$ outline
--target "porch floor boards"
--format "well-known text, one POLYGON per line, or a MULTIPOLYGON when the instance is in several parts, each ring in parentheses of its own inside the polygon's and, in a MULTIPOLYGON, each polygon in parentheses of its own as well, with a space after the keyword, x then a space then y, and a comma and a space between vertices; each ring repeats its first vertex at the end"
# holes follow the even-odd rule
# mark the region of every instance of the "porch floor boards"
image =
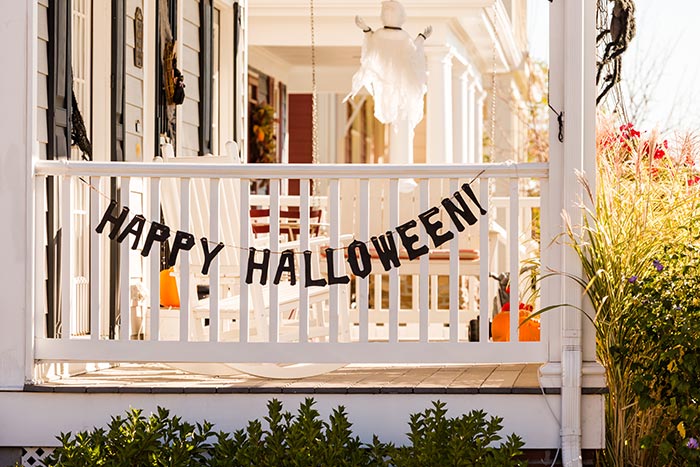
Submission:
POLYGON ((42 383, 25 386, 25 391, 40 392, 159 393, 249 393, 272 394, 278 393, 299 394, 542 394, 559 394, 560 388, 540 388, 537 372, 541 364, 398 366, 372 366, 350 365, 322 375, 300 379, 268 379, 240 373, 218 376, 205 375, 185 372, 166 365, 165 364, 127 364, 42 383))

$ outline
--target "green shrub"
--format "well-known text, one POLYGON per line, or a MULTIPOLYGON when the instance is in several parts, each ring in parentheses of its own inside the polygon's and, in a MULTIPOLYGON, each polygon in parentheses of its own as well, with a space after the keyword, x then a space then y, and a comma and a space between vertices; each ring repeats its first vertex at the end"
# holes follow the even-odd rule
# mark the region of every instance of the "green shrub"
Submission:
POLYGON ((73 434, 61 434, 58 438, 62 444, 44 462, 51 467, 94 466, 138 466, 286 467, 363 467, 403 467, 436 465, 453 466, 517 466, 525 464, 516 460, 524 443, 513 434, 499 446, 502 419, 495 417, 487 418, 483 411, 474 411, 457 418, 446 418, 445 403, 435 402, 432 408, 411 416, 408 446, 400 447, 384 443, 374 436, 371 444, 363 444, 353 432, 343 406, 334 409, 327 422, 321 419, 312 399, 307 398, 300 406, 296 414, 283 411, 282 403, 274 399, 268 402, 268 414, 263 420, 250 420, 246 427, 233 433, 215 432, 209 422, 191 425, 161 408, 147 418, 139 410, 131 409, 124 418, 114 416, 106 429, 98 428, 73 434))
POLYGON ((392 458, 395 466, 406 467, 421 467, 433 465, 463 467, 472 466, 495 467, 519 466, 527 464, 516 459, 521 453, 520 449, 525 445, 517 435, 512 434, 499 447, 494 444, 502 439, 498 433, 502 428, 502 418, 492 417, 487 420, 485 411, 472 411, 457 418, 447 418, 445 404, 438 401, 425 412, 411 415, 409 437, 410 445, 394 449, 392 458))

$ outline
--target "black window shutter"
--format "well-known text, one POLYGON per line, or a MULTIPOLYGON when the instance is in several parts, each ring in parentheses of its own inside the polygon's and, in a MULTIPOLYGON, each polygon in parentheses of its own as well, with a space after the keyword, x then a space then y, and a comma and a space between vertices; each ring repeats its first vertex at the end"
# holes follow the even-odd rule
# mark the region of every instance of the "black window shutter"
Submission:
POLYGON ((125 161, 124 144, 124 90, 125 86, 124 69, 125 29, 125 0, 112 0, 112 21, 111 62, 111 105, 112 111, 111 134, 111 161, 125 161))
POLYGON ((213 55, 213 20, 212 0, 200 0, 200 77, 199 82, 200 86, 199 119, 200 155, 214 152, 212 146, 212 85, 213 75, 212 71, 213 55))
POLYGON ((49 35, 48 54, 49 76, 48 80, 49 106, 47 126, 48 130, 48 142, 47 155, 48 159, 69 158, 71 143, 71 67, 71 0, 51 0, 49 4, 49 35))

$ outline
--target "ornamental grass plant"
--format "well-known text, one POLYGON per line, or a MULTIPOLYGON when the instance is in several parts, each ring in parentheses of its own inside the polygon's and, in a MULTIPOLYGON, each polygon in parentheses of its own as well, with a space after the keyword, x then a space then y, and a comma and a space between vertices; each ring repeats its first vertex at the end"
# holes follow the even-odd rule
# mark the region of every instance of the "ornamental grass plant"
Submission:
POLYGON ((700 248, 700 179, 695 164, 698 146, 690 137, 672 145, 655 133, 641 133, 631 124, 615 127, 603 121, 599 126, 597 145, 598 170, 595 196, 587 183, 583 181, 594 210, 587 209, 583 226, 568 226, 568 236, 583 265, 584 279, 577 279, 594 307, 598 360, 605 367, 609 391, 606 404, 606 448, 599 463, 606 466, 673 466, 700 465, 697 447, 700 424, 698 402, 700 396, 700 248))

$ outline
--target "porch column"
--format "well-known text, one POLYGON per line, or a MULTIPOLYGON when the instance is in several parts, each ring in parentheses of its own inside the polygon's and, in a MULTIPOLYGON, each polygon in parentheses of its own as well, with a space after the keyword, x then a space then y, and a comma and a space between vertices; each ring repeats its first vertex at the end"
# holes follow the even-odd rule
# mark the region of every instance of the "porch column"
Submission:
POLYGON ((452 50, 448 47, 426 47, 428 75, 427 108, 426 116, 427 132, 426 162, 434 164, 453 162, 453 148, 452 101, 452 50))
MULTIPOLYGON (((36 2, 6 2, 3 6, 3 25, 0 29, 0 43, 9 44, 0 56, 0 68, 13 71, 5 73, 0 91, 0 99, 10 112, 3 112, 0 116, 0 159, 2 163, 2 171, 0 175, 0 218, 6 220, 5 225, 0 231, 0 265, 0 289, 2 293, 2 308, 0 312, 0 390, 21 390, 32 374, 32 334, 36 295, 33 288, 40 285, 34 276, 33 262, 34 216, 33 200, 35 183, 32 177, 32 161, 38 154, 38 146, 36 141, 37 73, 31 58, 36 55, 37 33, 35 27, 37 23, 36 2)), ((43 310, 45 305, 40 301, 37 305, 43 310)), ((37 251, 43 246, 37 245, 37 251)))
POLYGON ((453 161, 456 163, 465 163, 469 162, 469 147, 470 143, 469 126, 469 65, 465 65, 458 62, 453 68, 453 155, 453 161))
POLYGON ((466 138, 465 142, 467 162, 470 163, 477 163, 476 152, 476 147, 475 142, 478 136, 476 125, 477 127, 476 117, 477 113, 476 92, 476 74, 473 67, 469 66, 466 71, 467 90, 466 111, 465 116, 467 127, 466 138))
POLYGON ((474 98, 473 113, 474 111, 474 125, 472 126, 474 133, 472 141, 473 145, 473 154, 475 163, 482 163, 484 159, 483 148, 484 124, 484 102, 487 95, 480 82, 476 81, 473 86, 474 98))
POLYGON ((389 157, 389 163, 394 164, 412 164, 414 159, 413 156, 413 140, 414 133, 412 129, 410 129, 407 121, 400 121, 391 124, 390 132, 389 157))

